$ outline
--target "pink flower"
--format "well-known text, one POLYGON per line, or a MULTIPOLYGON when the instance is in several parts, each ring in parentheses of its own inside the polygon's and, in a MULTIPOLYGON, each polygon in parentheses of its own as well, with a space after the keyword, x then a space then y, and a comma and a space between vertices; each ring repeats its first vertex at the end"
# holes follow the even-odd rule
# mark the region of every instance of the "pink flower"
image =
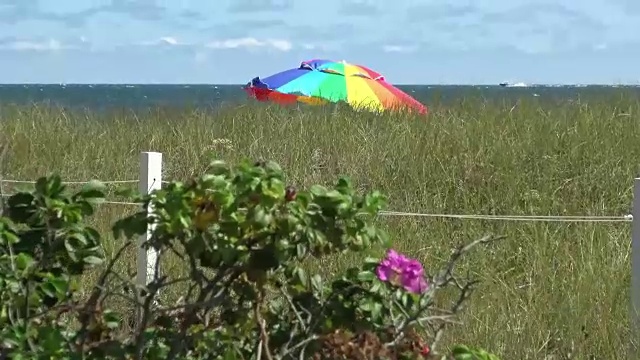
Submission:
POLYGON ((430 355, 431 351, 430 347, 428 345, 424 345, 420 353, 422 355, 425 357, 428 357, 430 355))
POLYGON ((388 282, 397 286, 401 286, 406 290, 415 293, 424 293, 428 288, 428 284, 424 276, 424 270, 422 266, 417 260, 408 258, 392 249, 389 249, 385 258, 381 261, 376 270, 377 276, 381 281, 388 282))

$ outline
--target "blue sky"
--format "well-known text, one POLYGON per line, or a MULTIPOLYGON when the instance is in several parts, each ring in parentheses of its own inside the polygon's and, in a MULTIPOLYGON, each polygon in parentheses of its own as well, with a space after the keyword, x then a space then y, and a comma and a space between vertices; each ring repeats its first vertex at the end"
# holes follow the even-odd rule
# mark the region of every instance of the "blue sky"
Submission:
POLYGON ((468 84, 494 84, 501 81, 536 83, 640 83, 640 0, 365 0, 4 0, 0 0, 0 83, 244 83, 255 76, 264 76, 299 65, 300 61, 312 58, 328 58, 364 64, 382 73, 391 83, 468 84))

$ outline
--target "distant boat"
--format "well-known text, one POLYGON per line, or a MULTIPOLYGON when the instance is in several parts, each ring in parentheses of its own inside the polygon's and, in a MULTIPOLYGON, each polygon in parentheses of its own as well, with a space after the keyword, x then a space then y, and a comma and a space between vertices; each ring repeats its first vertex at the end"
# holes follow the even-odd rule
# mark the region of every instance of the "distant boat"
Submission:
POLYGON ((502 87, 528 87, 529 85, 525 83, 521 82, 516 82, 518 83, 511 84, 508 82, 502 82, 498 84, 502 87))

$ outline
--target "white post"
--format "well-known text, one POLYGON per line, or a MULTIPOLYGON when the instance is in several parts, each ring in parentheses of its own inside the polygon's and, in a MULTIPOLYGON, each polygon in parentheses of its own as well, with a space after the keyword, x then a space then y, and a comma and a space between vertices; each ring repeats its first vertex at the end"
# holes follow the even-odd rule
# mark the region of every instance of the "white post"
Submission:
POLYGON ((636 356, 640 351, 640 344, 637 339, 640 339, 640 178, 636 178, 634 181, 633 204, 632 240, 631 249, 631 287, 630 292, 631 296, 630 319, 632 342, 635 343, 635 349, 633 343, 631 352, 636 356))
MULTIPOLYGON (((162 179, 162 153, 154 152, 142 152, 140 159, 140 172, 139 191, 144 194, 148 194, 157 189, 161 189, 162 179)), ((140 286, 145 286, 154 279, 157 259, 157 254, 154 248, 146 250, 140 246, 150 238, 155 227, 155 224, 150 224, 147 229, 147 233, 140 237, 138 245, 137 260, 137 274, 136 283, 140 286)), ((149 205, 148 213, 152 213, 153 209, 149 205)))

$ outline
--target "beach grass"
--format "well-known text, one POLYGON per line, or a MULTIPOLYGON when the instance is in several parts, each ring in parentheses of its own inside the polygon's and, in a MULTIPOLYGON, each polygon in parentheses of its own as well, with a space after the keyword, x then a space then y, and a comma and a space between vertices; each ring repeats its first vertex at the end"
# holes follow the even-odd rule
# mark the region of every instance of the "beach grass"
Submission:
MULTIPOLYGON (((433 104, 427 117, 400 115, 379 116, 332 108, 288 108, 252 105, 214 109, 179 109, 157 108, 142 112, 124 109, 98 113, 35 104, 31 106, 0 105, 0 140, 9 148, 1 168, 4 179, 30 180, 56 171, 67 181, 137 179, 140 151, 160 151, 164 157, 164 180, 185 179, 206 168, 209 152, 232 163, 243 158, 273 160, 283 165, 289 181, 299 187, 334 182, 338 176, 348 175, 361 191, 378 189, 389 197, 388 210, 437 214, 553 215, 593 215, 622 216, 631 212, 632 188, 640 160, 640 100, 621 92, 603 98, 569 101, 548 101, 530 98, 514 101, 465 98, 451 104, 433 104)), ((463 324, 452 327, 444 339, 446 344, 462 343, 480 346, 507 359, 626 359, 632 339, 629 328, 630 222, 535 222, 429 218, 394 216, 379 219, 392 237, 395 248, 419 259, 431 270, 443 264, 452 248, 488 234, 505 235, 506 239, 469 254, 462 267, 482 281, 461 318, 463 324)), ((127 205, 102 205, 92 222, 107 236, 106 252, 111 252, 119 245, 109 237, 111 222, 137 209, 127 205)), ((336 274, 356 259, 344 256, 323 261, 323 274, 336 274)), ((173 275, 181 270, 180 262, 164 263, 163 271, 173 275)), ((4 183, 3 191, 8 194, 21 185, 4 183)), ((110 185, 114 190, 124 185, 110 185)))

